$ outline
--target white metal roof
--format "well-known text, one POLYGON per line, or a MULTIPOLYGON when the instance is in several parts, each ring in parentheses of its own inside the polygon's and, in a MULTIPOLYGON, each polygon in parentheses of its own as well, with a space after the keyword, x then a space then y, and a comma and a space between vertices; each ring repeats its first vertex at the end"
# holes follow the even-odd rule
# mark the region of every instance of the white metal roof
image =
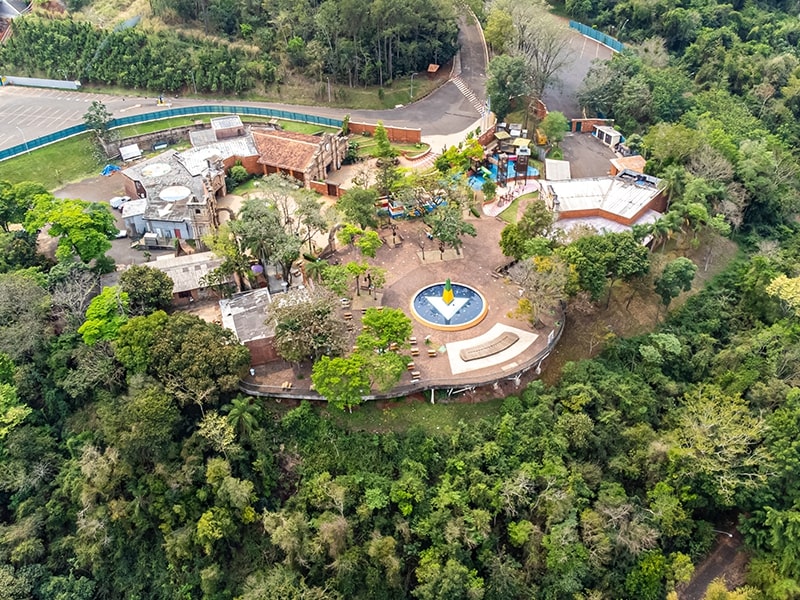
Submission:
POLYGON ((648 183, 605 177, 607 178, 592 178, 576 179, 565 181, 553 181, 547 180, 542 183, 544 189, 551 188, 558 198, 558 211, 561 213, 577 211, 598 210, 617 215, 625 219, 631 219, 649 204, 657 195, 659 191, 657 187, 648 183))
POLYGON ((571 175, 570 162, 565 160, 545 159, 545 174, 548 181, 562 181, 571 179, 571 175))
POLYGON ((125 161, 133 160, 141 157, 142 153, 138 145, 134 143, 125 146, 121 146, 119 149, 122 160, 125 161))
POLYGON ((161 257, 147 265, 160 270, 169 276, 174 281, 173 293, 177 293, 202 288, 201 279, 211 271, 221 265, 223 261, 212 252, 205 252, 176 257, 171 256, 161 257))

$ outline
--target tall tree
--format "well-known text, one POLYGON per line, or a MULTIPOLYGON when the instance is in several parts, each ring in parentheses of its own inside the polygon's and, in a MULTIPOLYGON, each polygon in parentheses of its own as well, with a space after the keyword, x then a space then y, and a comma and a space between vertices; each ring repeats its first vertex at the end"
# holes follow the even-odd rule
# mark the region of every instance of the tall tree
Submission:
POLYGON ((361 354, 357 353, 349 356, 332 358, 328 356, 324 356, 314 364, 312 372, 312 381, 317 391, 333 406, 341 410, 347 409, 352 413, 352 407, 361 403, 370 390, 370 382, 365 359, 361 354))
POLYGON ((362 318, 362 332, 359 336, 357 343, 359 349, 367 348, 381 352, 385 351, 394 345, 402 347, 407 345, 412 332, 411 319, 401 309, 385 308, 379 310, 375 308, 368 308, 362 318))
POLYGON ((467 235, 474 237, 478 234, 475 227, 464 219, 463 210, 458 204, 448 203, 447 205, 441 206, 425 217, 425 223, 431 227, 431 233, 442 245, 452 247, 458 255, 463 245, 462 236, 467 235))
POLYGON ((541 315, 547 311, 553 311, 566 296, 566 288, 569 276, 569 267, 557 257, 535 257, 530 259, 519 261, 509 271, 509 275, 515 283, 519 285, 522 290, 517 309, 512 314, 528 319, 532 326, 538 327, 542 325, 541 315))
POLYGON ((690 260, 684 257, 679 257, 667 264, 660 275, 656 278, 654 284, 656 292, 661 299, 661 304, 667 309, 673 299, 679 295, 682 291, 690 291, 697 269, 696 265, 690 260))
POLYGON ((239 237, 243 245, 249 249, 260 261, 265 268, 273 263, 279 267, 284 281, 291 282, 291 269, 294 262, 299 257, 303 241, 287 229, 283 216, 275 203, 258 198, 250 198, 244 203, 236 221, 231 222, 230 228, 233 233, 239 237))
POLYGON ((498 120, 502 121, 511 110, 514 99, 523 97, 530 93, 531 89, 528 77, 527 64, 524 58, 520 56, 500 55, 493 58, 489 64, 489 70, 487 84, 487 93, 489 97, 491 108, 498 120))
POLYGON ((143 265, 133 265, 127 269, 120 275, 119 282, 120 289, 127 294, 129 305, 129 311, 132 316, 136 316, 148 314, 157 310, 168 310, 172 303, 174 281, 162 271, 143 265))
POLYGON ((0 227, 8 233, 10 224, 20 224, 24 222, 26 212, 44 198, 50 196, 49 192, 40 184, 33 182, 22 182, 14 184, 0 180, 0 227))
POLYGON ((569 122, 562 112, 555 111, 550 111, 540 124, 541 130, 548 139, 548 141, 557 147, 564 138, 569 128, 569 122))
POLYGON ((377 191, 373 189, 364 189, 355 187, 348 190, 337 201, 337 207, 345 216, 350 221, 357 224, 363 229, 377 226, 377 214, 376 203, 379 197, 377 191))
POLYGON ((558 73, 571 64, 573 59, 570 44, 570 38, 565 26, 552 15, 544 2, 536 2, 525 5, 515 4, 509 8, 515 25, 511 45, 511 53, 524 59, 527 69, 527 77, 530 88, 530 93, 534 102, 541 100, 545 91, 557 81, 558 73))
POLYGON ((25 228, 28 232, 36 231, 49 224, 49 235, 60 238, 56 254, 58 260, 68 260, 75 254, 86 263, 103 256, 111 246, 109 239, 113 238, 118 232, 114 218, 105 204, 93 203, 72 199, 59 200, 50 195, 39 195, 34 207, 26 213, 25 228))
POLYGON ((95 100, 91 104, 89 108, 83 117, 84 123, 89 130, 94 131, 98 138, 104 141, 108 141, 113 138, 113 133, 110 127, 113 117, 103 102, 95 100))
POLYGON ((26 270, 0 275, 0 351, 10 356, 12 360, 21 364, 44 342, 49 332, 48 321, 51 299, 43 285, 42 277, 37 273, 26 270))
POLYGON ((127 321, 129 313, 129 301, 127 293, 121 290, 119 286, 104 287, 101 293, 92 299, 87 309, 85 322, 78 328, 78 332, 83 336, 84 343, 91 346, 100 341, 111 341, 116 339, 120 327, 127 321))
POLYGON ((337 311, 340 302, 333 294, 322 288, 313 291, 305 290, 292 290, 275 298, 267 309, 267 320, 275 325, 275 347, 279 355, 289 362, 298 363, 308 360, 316 361, 323 356, 336 356, 343 353, 346 345, 346 333, 345 326, 337 311))

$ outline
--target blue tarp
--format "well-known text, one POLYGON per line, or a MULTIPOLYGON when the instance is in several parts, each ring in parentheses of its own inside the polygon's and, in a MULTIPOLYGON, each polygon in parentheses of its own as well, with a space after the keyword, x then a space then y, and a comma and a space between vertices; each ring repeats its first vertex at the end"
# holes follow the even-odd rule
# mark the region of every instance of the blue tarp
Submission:
POLYGON ((109 164, 104 168, 101 174, 104 176, 109 176, 116 172, 121 171, 120 167, 113 165, 109 164))

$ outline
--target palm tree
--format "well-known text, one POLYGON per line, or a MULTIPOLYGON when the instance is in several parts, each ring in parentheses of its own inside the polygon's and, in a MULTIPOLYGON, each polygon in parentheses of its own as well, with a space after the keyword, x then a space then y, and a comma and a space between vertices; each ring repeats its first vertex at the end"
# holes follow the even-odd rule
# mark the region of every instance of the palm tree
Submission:
POLYGON ((674 234, 682 230, 683 220, 682 215, 674 211, 672 211, 665 214, 663 218, 658 220, 664 222, 664 226, 666 229, 661 248, 662 255, 664 253, 667 242, 672 238, 674 234))
POLYGON ((306 273, 309 278, 317 282, 322 282, 322 276, 325 270, 330 265, 326 260, 318 259, 313 261, 308 261, 305 265, 306 273))
POLYGON ((661 176, 661 188, 667 195, 666 209, 669 210, 671 203, 673 199, 682 195, 685 188, 687 172, 683 166, 679 165, 671 165, 665 168, 661 176))
POLYGON ((233 399, 232 403, 222 408, 228 411, 227 416, 228 421, 233 428, 244 438, 249 438, 253 432, 258 426, 262 411, 260 406, 252 402, 252 398, 247 398, 239 396, 233 399))

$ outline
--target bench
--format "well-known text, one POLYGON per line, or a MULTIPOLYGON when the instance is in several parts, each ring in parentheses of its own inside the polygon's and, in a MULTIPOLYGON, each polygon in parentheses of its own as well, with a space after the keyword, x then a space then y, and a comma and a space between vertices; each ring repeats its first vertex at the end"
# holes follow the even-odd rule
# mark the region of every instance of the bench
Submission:
POLYGON ((462 349, 459 354, 461 359, 466 362, 488 357, 506 350, 519 340, 519 336, 515 333, 506 331, 501 334, 501 335, 494 339, 469 348, 462 349))

